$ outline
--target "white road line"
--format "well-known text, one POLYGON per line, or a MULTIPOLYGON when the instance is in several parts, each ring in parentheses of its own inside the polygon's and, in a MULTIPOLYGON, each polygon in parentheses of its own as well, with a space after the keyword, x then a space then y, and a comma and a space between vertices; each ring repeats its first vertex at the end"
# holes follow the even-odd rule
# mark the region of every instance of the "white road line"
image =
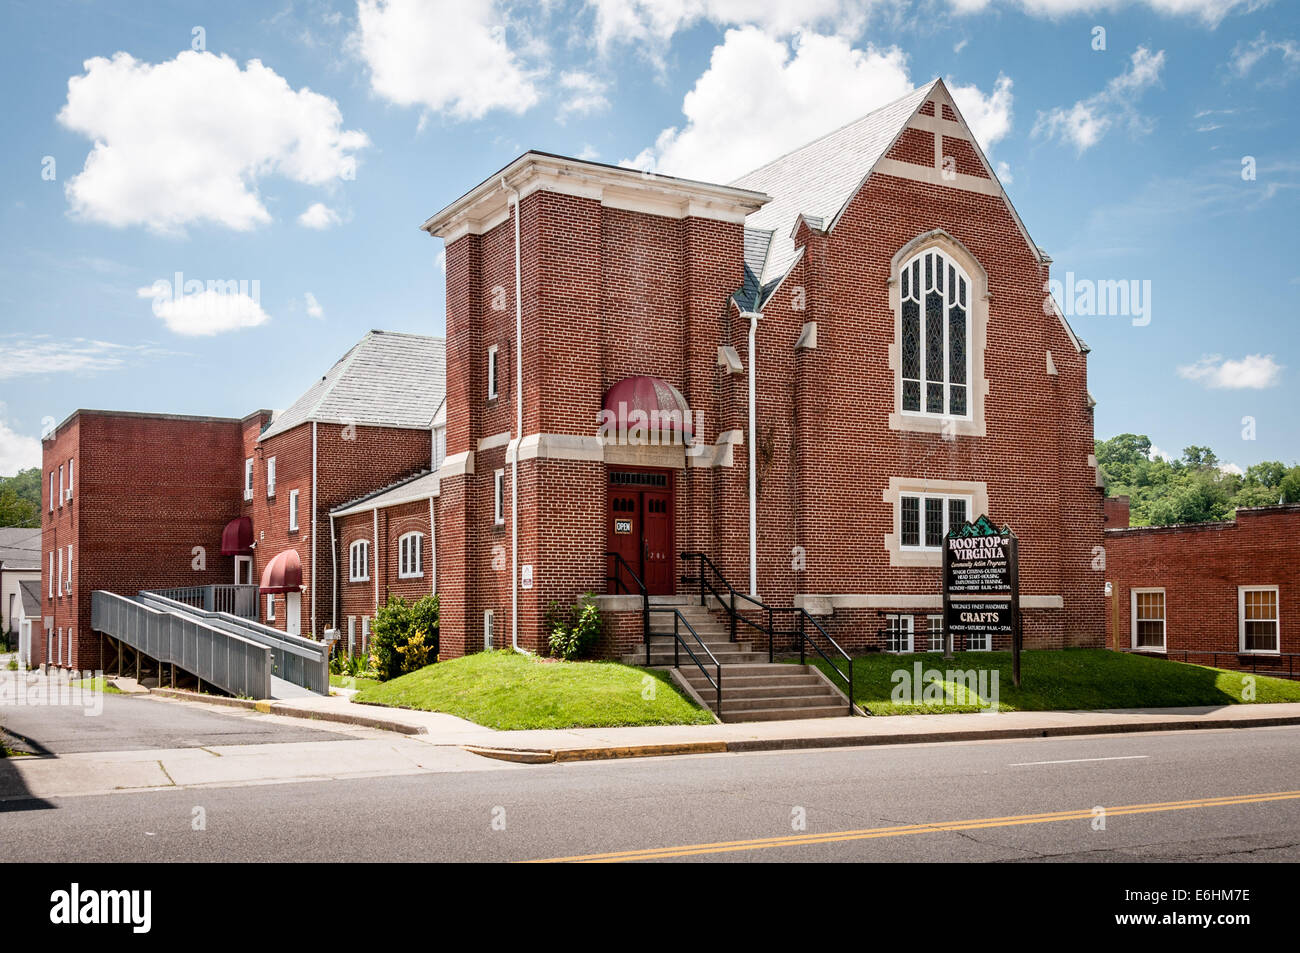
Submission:
POLYGON ((1071 759, 1028 762, 1010 764, 1009 766, 1024 766, 1047 765, 1066 764, 1090 762, 1145 759, 1150 757, 1145 755, 1138 755, 1134 756, 1124 756, 1093 758, 1071 759))

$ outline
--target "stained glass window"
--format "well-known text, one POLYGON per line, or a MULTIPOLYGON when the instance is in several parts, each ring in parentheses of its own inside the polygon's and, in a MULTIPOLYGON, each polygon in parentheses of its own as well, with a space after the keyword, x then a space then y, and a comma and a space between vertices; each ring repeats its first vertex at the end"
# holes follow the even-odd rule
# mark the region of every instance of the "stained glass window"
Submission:
POLYGON ((901 291, 901 356, 902 408, 905 412, 966 417, 969 413, 969 312, 967 302, 967 278, 956 263, 937 250, 929 250, 906 264, 902 270, 901 291))

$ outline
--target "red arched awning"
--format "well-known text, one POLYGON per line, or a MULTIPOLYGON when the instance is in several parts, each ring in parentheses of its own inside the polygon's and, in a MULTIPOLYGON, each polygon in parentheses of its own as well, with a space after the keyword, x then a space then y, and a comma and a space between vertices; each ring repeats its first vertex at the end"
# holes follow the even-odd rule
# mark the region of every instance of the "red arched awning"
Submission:
POLYGON ((252 519, 247 516, 242 516, 230 521, 223 530, 221 544, 221 555, 251 555, 254 537, 252 519))
POLYGON ((262 594, 297 592, 302 589, 302 568, 300 559, 296 550, 290 549, 277 554, 267 565, 262 576, 260 590, 262 594))
POLYGON ((611 422, 621 431, 641 427, 662 436, 676 434, 683 443, 690 443, 693 431, 692 416, 685 398, 673 385, 659 378, 647 376, 634 376, 623 379, 609 388, 604 396, 603 407, 606 412, 613 415, 611 422))

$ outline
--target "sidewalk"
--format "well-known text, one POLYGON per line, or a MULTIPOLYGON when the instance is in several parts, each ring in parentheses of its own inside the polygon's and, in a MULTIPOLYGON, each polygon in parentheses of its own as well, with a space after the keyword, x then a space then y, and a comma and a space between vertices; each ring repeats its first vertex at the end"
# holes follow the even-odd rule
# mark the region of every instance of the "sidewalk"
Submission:
POLYGON ((402 732, 425 744, 458 746, 484 756, 525 763, 538 763, 689 754, 930 743, 1136 732, 1300 725, 1300 704, 1263 704, 1208 707, 1059 712, 1027 712, 851 717, 705 725, 498 731, 450 715, 357 704, 341 696, 242 704, 275 714, 328 720, 402 732))

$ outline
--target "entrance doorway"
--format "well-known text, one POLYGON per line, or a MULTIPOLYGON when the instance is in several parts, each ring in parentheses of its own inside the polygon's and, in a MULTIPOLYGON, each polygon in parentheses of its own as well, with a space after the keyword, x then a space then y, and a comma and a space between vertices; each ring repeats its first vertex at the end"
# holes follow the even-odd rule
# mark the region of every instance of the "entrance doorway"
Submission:
POLYGON ((252 557, 248 556, 237 556, 234 557, 235 567, 235 572, 234 585, 252 585, 252 557))
MULTIPOLYGON (((650 595, 675 595, 675 575, 674 486, 672 472, 660 470, 610 470, 609 477, 607 524, 607 549, 620 555, 645 584, 650 595)), ((608 576, 621 578, 622 586, 610 582, 610 593, 636 592, 635 584, 614 558, 609 558, 608 576)))
POLYGON ((286 594, 286 633, 293 635, 301 635, 301 592, 291 591, 286 594))

